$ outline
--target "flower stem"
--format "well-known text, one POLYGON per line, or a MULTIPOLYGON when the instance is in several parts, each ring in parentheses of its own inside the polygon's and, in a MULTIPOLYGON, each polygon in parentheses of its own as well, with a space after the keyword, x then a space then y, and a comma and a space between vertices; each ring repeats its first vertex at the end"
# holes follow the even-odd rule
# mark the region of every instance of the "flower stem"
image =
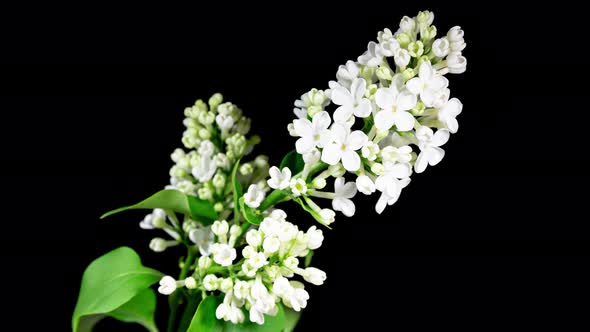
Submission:
MULTIPOLYGON (((177 311, 178 307, 182 301, 182 299, 178 297, 182 296, 182 292, 180 290, 176 290, 169 298, 170 314, 168 322, 167 332, 173 332, 175 331, 177 311)), ((196 255, 196 253, 194 249, 190 247, 187 247, 187 256, 185 260, 178 278, 179 281, 185 279, 191 266, 194 262, 196 255)))

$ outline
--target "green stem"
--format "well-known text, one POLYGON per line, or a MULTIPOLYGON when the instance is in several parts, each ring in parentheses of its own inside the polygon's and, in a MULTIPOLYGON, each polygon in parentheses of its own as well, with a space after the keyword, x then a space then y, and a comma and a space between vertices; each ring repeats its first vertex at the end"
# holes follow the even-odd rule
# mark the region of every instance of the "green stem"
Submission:
MULTIPOLYGON (((172 294, 169 299, 170 313, 167 331, 170 332, 174 332, 176 324, 176 320, 177 312, 178 307, 182 301, 182 299, 178 297, 182 296, 182 291, 178 290, 172 294)), ((193 264, 196 256, 196 252, 194 248, 188 247, 187 250, 187 256, 185 260, 178 278, 178 280, 182 280, 186 278, 191 265, 193 264)))
POLYGON ((286 199, 288 199, 288 193, 284 190, 280 190, 276 189, 271 192, 261 204, 257 210, 264 211, 278 203, 286 199))

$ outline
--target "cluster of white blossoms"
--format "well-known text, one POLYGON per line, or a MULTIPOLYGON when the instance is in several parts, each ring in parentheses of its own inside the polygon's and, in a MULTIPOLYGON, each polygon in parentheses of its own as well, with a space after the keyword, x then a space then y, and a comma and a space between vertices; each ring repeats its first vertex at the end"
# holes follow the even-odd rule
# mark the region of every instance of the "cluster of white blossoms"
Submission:
POLYGON ((243 238, 241 228, 235 224, 230 226, 226 220, 216 221, 211 227, 215 240, 211 240, 209 252, 198 259, 193 274, 185 279, 178 281, 169 276, 163 277, 160 282, 159 293, 170 294, 180 287, 200 290, 204 293, 218 291, 224 294, 224 301, 216 308, 216 318, 237 324, 245 320, 244 308, 248 312, 249 321, 263 325, 266 315, 275 315, 278 310, 277 303, 281 302, 286 306, 296 311, 306 307, 309 295, 300 281, 292 280, 297 274, 304 280, 315 285, 322 285, 327 275, 317 268, 300 266, 300 259, 304 260, 314 250, 320 247, 324 239, 322 231, 312 225, 306 232, 300 231, 298 227, 286 220, 287 215, 283 210, 275 209, 260 223, 259 227, 248 230, 243 238), (240 252, 236 249, 244 244, 240 252))
MULTIPOLYGON (((449 82, 444 75, 463 73, 466 68, 466 58, 461 54, 466 45, 461 27, 453 27, 442 38, 436 38, 437 30, 433 24, 434 14, 424 10, 415 17, 403 17, 395 34, 387 28, 377 34, 377 42, 369 42, 367 51, 356 59, 340 66, 336 74, 337 80, 329 82, 329 90, 312 89, 295 102, 294 112, 297 117, 288 127, 290 134, 297 137, 296 148, 306 165, 302 175, 291 183, 292 195, 305 197, 301 202, 321 222, 328 224, 335 218, 332 210, 319 208, 308 196, 332 199, 332 209, 349 216, 354 215, 354 204, 351 200, 358 190, 367 196, 379 191, 380 195, 375 209, 380 214, 385 207, 396 202, 403 188, 408 185, 412 172, 422 173, 428 165, 437 165, 445 155, 441 147, 458 128, 456 117, 462 110, 462 103, 456 98, 450 98, 449 82), (334 192, 319 192, 325 186, 328 175, 335 177, 334 192), (354 183, 345 183, 343 176, 345 171, 356 176, 354 183), (319 170, 328 169, 318 175, 306 173, 310 170, 319 170), (327 110, 330 104, 336 105, 332 115, 327 110)), ((285 187, 290 170, 270 169, 275 189, 285 187)))
POLYGON ((156 252, 182 242, 195 252, 196 258, 185 265, 180 281, 168 276, 161 279, 159 293, 170 294, 182 286, 188 289, 188 294, 200 293, 202 298, 223 293, 223 301, 217 306, 215 314, 218 319, 238 324, 247 320, 263 325, 266 315, 276 315, 281 304, 296 311, 306 307, 309 296, 302 281, 317 285, 324 284, 326 273, 309 265, 313 251, 322 245, 323 232, 312 225, 305 233, 288 221, 286 213, 273 206, 292 199, 326 227, 335 221, 336 210, 347 216, 354 216, 356 208, 352 199, 359 192, 368 195, 380 193, 375 209, 378 213, 397 201, 402 189, 408 185, 413 172, 419 173, 443 160, 444 151, 441 147, 458 128, 456 117, 463 108, 458 98, 451 98, 445 73, 464 73, 467 62, 462 54, 465 44, 462 30, 456 26, 438 40, 432 12, 425 11, 412 18, 403 17, 395 34, 387 28, 377 34, 377 42, 369 42, 367 51, 357 59, 339 67, 336 81, 329 82, 329 90, 312 89, 295 102, 295 119, 288 127, 290 134, 297 138, 295 152, 288 154, 279 167, 269 167, 267 158, 261 155, 250 162, 240 162, 259 140, 257 136, 246 138, 251 123, 234 104, 222 102, 221 95, 214 95, 207 105, 200 100, 185 111, 187 128, 182 140, 189 153, 178 148, 172 155, 171 183, 169 187, 211 203, 220 218, 207 228, 188 217, 181 221, 157 208, 140 223, 142 228, 164 229, 174 240, 154 239, 149 246, 156 252), (331 200, 331 208, 321 208, 314 198, 331 200), (333 190, 325 191, 329 178, 333 178, 333 190), (348 174, 355 175, 354 181, 346 181, 348 174), (335 105, 333 112, 328 111, 329 105, 335 105), (241 188, 247 188, 240 198, 241 188))
MULTIPOLYGON (((218 93, 211 97, 207 103, 200 99, 191 107, 187 107, 184 111, 185 118, 183 122, 186 128, 181 139, 188 152, 178 147, 172 154, 171 158, 175 164, 170 169, 170 184, 165 189, 174 189, 212 203, 220 218, 225 219, 232 213, 233 205, 231 170, 236 161, 252 152, 253 148, 261 139, 257 136, 248 137, 251 120, 243 115, 241 110, 235 105, 229 102, 223 103, 223 96, 218 93)), ((198 247, 201 254, 208 255, 214 235, 210 227, 204 227, 198 222, 189 219, 182 221, 175 220, 173 216, 167 216, 162 209, 155 209, 152 213, 147 215, 139 226, 144 229, 161 229, 167 232, 174 240, 166 240, 157 236, 151 241, 150 248, 159 253, 167 248, 179 244, 184 234, 198 247)), ((268 157, 259 154, 253 161, 241 163, 238 173, 250 183, 258 183, 260 187, 267 190, 265 179, 268 173, 268 157)))

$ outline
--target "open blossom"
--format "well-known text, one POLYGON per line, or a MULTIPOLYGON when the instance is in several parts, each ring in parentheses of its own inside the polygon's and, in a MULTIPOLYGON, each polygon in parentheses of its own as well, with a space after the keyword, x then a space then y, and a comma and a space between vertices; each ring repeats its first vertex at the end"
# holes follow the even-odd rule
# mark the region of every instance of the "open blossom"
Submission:
POLYGON ((449 140, 449 131, 445 129, 439 129, 435 134, 430 128, 423 126, 416 131, 416 136, 419 141, 418 145, 421 151, 417 158, 416 162, 414 166, 416 172, 419 173, 423 172, 428 165, 434 166, 442 160, 445 154, 444 150, 439 147, 443 145, 449 140))
POLYGON ((217 244, 217 242, 212 250, 213 254, 213 260, 218 264, 222 266, 227 266, 231 265, 236 258, 237 253, 235 248, 233 248, 226 244, 217 244))
POLYGON ((459 125, 457 119, 456 121, 456 116, 460 114, 463 106, 461 102, 456 98, 452 98, 443 106, 439 109, 438 114, 438 119, 449 129, 450 133, 457 133, 459 125))
POLYGON ((317 147, 322 147, 327 144, 330 138, 330 134, 329 127, 331 122, 331 118, 327 112, 323 111, 314 115, 311 122, 307 119, 298 119, 294 120, 294 132, 300 137, 296 143, 296 149, 298 153, 303 154, 308 152, 317 147))
POLYGON ((408 90, 414 94, 419 96, 424 105, 431 108, 434 104, 436 93, 440 90, 446 88, 448 85, 448 80, 443 76, 439 74, 434 70, 429 62, 424 62, 420 65, 418 78, 417 76, 408 81, 406 85, 408 90))
POLYGON ((269 169, 270 178, 267 182, 269 186, 274 189, 284 189, 288 188, 290 183, 291 177, 291 171, 288 167, 284 167, 281 171, 278 167, 274 166, 269 169))
POLYGON ((341 160, 345 169, 352 172, 357 171, 360 167, 360 157, 356 151, 361 149, 367 140, 367 136, 362 131, 358 130, 351 132, 350 128, 336 123, 332 128, 332 139, 334 140, 323 149, 321 160, 330 165, 335 165, 341 160))
POLYGON ((349 92, 349 90, 341 86, 332 89, 331 98, 334 104, 340 105, 334 113, 334 120, 337 122, 346 122, 353 114, 358 117, 364 118, 370 115, 372 110, 371 103, 364 95, 366 90, 366 81, 362 78, 355 78, 352 82, 349 92))
POLYGON ((353 81, 357 78, 359 74, 359 70, 358 66, 355 62, 348 60, 345 65, 340 65, 336 75, 339 84, 345 88, 349 89, 353 81))
POLYGON ((266 195, 264 191, 260 189, 257 185, 253 184, 249 186, 248 190, 244 195, 244 200, 245 204, 252 208, 258 208, 264 199, 266 195))
POLYGON ((356 195, 357 189, 355 183, 351 182, 345 183, 345 179, 342 177, 338 177, 340 178, 335 179, 334 185, 335 191, 335 195, 332 201, 332 205, 333 209, 337 211, 341 211, 345 216, 350 217, 354 215, 355 211, 355 205, 351 199, 356 195))
POLYGON ((375 100, 377 104, 381 109, 375 116, 375 126, 380 130, 389 130, 394 124, 399 131, 408 131, 414 128, 415 118, 407 111, 413 108, 416 104, 417 99, 416 96, 406 89, 400 91, 395 87, 394 86, 387 88, 379 88, 376 93, 375 100))
POLYGON ((357 176, 356 182, 357 190, 366 195, 371 195, 376 190, 374 182, 366 175, 362 175, 358 177, 357 176))
POLYGON ((381 64, 383 60, 383 56, 382 51, 380 45, 374 42, 370 42, 368 45, 368 50, 362 55, 358 57, 358 62, 369 67, 376 67, 381 64))
POLYGON ((375 187, 382 193, 376 205, 376 212, 381 214, 386 206, 394 204, 398 199, 401 193, 401 190, 409 184, 410 180, 409 176, 411 172, 409 164, 395 163, 397 164, 386 163, 385 171, 384 174, 378 177, 375 182, 375 187))

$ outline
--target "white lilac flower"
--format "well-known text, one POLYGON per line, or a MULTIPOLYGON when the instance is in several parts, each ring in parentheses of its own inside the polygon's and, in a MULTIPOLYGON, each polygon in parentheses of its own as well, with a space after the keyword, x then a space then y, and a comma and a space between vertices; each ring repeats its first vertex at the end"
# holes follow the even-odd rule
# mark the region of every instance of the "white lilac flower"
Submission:
POLYGON ((226 114, 218 114, 215 119, 216 122, 219 127, 223 130, 229 130, 234 124, 234 120, 230 115, 226 114))
POLYGON ((380 153, 383 161, 385 162, 394 163, 398 162, 399 163, 409 163, 412 158, 412 148, 406 145, 398 148, 392 145, 390 145, 383 148, 380 153))
POLYGON ((356 182, 357 190, 366 195, 370 195, 375 192, 376 188, 374 182, 366 175, 362 175, 357 177, 356 182))
POLYGON ((321 154, 319 150, 315 148, 302 155, 303 159, 305 164, 309 165, 313 165, 317 163, 320 159, 321 158, 321 154))
POLYGON ((231 247, 226 244, 217 244, 217 243, 213 245, 213 260, 218 264, 222 266, 227 266, 231 265, 233 261, 236 257, 236 249, 231 247))
POLYGON ((302 275, 303 278, 308 282, 315 285, 322 285, 326 279, 327 277, 325 272, 319 269, 313 267, 309 267, 304 270, 304 271, 302 275))
POLYGON ((211 180, 217 169, 217 165, 210 156, 201 156, 198 164, 192 170, 192 175, 200 182, 206 182, 211 180))
POLYGON ((400 22, 399 26, 402 32, 409 34, 413 34, 414 30, 416 27, 416 23, 414 19, 407 16, 404 16, 400 22))
POLYGON ((225 220, 216 220, 211 226, 211 231, 216 235, 221 238, 222 237, 226 237, 229 230, 229 223, 225 220))
POLYGON ((219 285, 219 278, 212 274, 209 274, 205 276, 203 280, 203 285, 206 290, 210 291, 214 291, 218 289, 219 285))
POLYGON ((210 254, 211 246, 213 242, 214 238, 214 234, 210 227, 199 227, 189 231, 189 239, 198 246, 200 254, 203 256, 209 256, 210 254))
POLYGON ((164 276, 159 282, 158 292, 164 295, 169 295, 173 293, 176 289, 177 287, 177 283, 175 279, 173 277, 169 276, 164 276))
POLYGON ((201 156, 205 156, 209 157, 212 156, 215 151, 215 148, 212 142, 208 140, 205 140, 201 142, 199 148, 198 147, 198 152, 201 156))
POLYGON ((296 197, 306 194, 308 189, 305 180, 301 179, 302 178, 299 178, 295 179, 291 179, 290 186, 292 194, 296 197))
POLYGON ((457 133, 459 125, 457 119, 456 121, 456 116, 460 114, 463 106, 461 102, 456 98, 452 98, 443 106, 439 109, 438 114, 438 118, 447 128, 451 133, 457 133))
POLYGON ((355 211, 355 205, 351 199, 356 195, 357 189, 355 183, 351 182, 345 183, 345 179, 343 177, 335 178, 334 186, 335 190, 334 197, 332 201, 332 206, 335 211, 341 211, 345 216, 350 217, 354 215, 355 211))
POLYGON ((331 123, 331 119, 328 113, 323 111, 314 115, 311 122, 307 119, 297 119, 293 121, 295 134, 300 137, 296 143, 296 149, 299 154, 304 154, 312 150, 316 147, 324 147, 328 142, 330 138, 330 132, 328 129, 331 123))
POLYGON ((310 250, 314 250, 319 248, 321 245, 324 239, 323 232, 320 230, 315 226, 311 226, 306 233, 307 245, 310 250))
POLYGON ((450 44, 450 52, 453 53, 459 53, 466 47, 466 43, 464 41, 464 31, 458 26, 454 26, 456 27, 451 28, 447 34, 447 38, 450 44))
POLYGON ((459 74, 464 73, 466 69, 467 61, 465 57, 459 54, 451 53, 446 59, 448 67, 448 72, 454 74, 459 74))
POLYGON ((284 167, 281 171, 277 166, 272 166, 269 170, 270 179, 267 182, 270 188, 276 189, 280 189, 280 190, 288 188, 290 184, 291 176, 291 171, 288 167, 284 167))
POLYGON ((426 61, 421 64, 418 76, 411 79, 406 83, 407 89, 415 95, 419 95, 421 100, 427 108, 434 106, 435 96, 438 91, 447 87, 448 85, 448 80, 443 76, 437 73, 432 67, 430 63, 426 61))
POLYGON ((390 29, 386 28, 378 33, 378 39, 380 47, 381 54, 388 57, 394 56, 395 52, 401 47, 397 39, 393 35, 390 29))
POLYGON ((145 216, 143 220, 139 223, 140 228, 145 229, 163 228, 166 224, 166 214, 164 210, 160 209, 154 209, 152 213, 145 216))
POLYGON ((245 204, 249 206, 251 208, 258 208, 264 199, 266 195, 264 191, 260 189, 257 185, 253 184, 249 186, 248 191, 243 195, 245 204))
POLYGON ((333 124, 331 131, 333 141, 323 148, 321 160, 330 165, 334 165, 341 161, 345 169, 351 172, 354 172, 360 169, 361 164, 360 157, 356 151, 361 149, 367 140, 367 136, 360 130, 352 131, 348 127, 338 124, 333 124))
POLYGON ((187 289, 194 289, 197 287, 197 283, 193 276, 189 277, 188 277, 184 280, 184 284, 187 289))
POLYGON ((259 230, 253 229, 246 233, 246 241, 248 245, 255 248, 261 245, 262 241, 262 235, 259 230))
POLYGON ((407 49, 402 48, 398 48, 394 53, 394 61, 397 66, 404 67, 408 65, 411 59, 411 56, 407 49))
POLYGON ((419 142, 418 145, 421 151, 416 160, 414 167, 416 172, 419 173, 423 172, 428 165, 434 166, 442 160, 445 154, 445 151, 439 147, 443 145, 449 140, 449 131, 445 129, 439 129, 435 134, 430 128, 423 126, 416 130, 416 136, 419 142))
POLYGON ((433 42, 432 49, 433 53, 438 57, 444 57, 448 55, 450 51, 450 44, 447 38, 439 38, 441 39, 437 39, 433 42))
POLYGON ((401 163, 393 164, 387 163, 384 174, 378 177, 375 182, 376 188, 382 193, 375 207, 377 213, 381 214, 386 206, 394 204, 398 199, 401 193, 401 190, 409 184, 410 179, 409 177, 411 172, 409 164, 399 164, 401 163))
POLYGON ((380 45, 374 42, 369 42, 367 51, 362 55, 358 57, 358 62, 369 67, 376 67, 380 65, 383 60, 383 56, 382 51, 380 45))
POLYGON ((339 106, 334 113, 334 120, 337 122, 346 122, 353 114, 358 117, 365 118, 371 114, 372 109, 370 100, 364 97, 366 89, 366 81, 362 78, 355 78, 351 85, 350 90, 341 86, 332 89, 331 94, 331 99, 333 103, 339 106))
POLYGON ((365 145, 361 148, 361 153, 363 157, 370 161, 374 161, 377 157, 380 151, 379 145, 378 144, 371 141, 367 141, 365 145))
POLYGON ((379 88, 376 93, 375 100, 381 110, 376 113, 375 118, 375 125, 378 130, 389 130, 394 124, 399 131, 408 131, 414 128, 415 119, 408 111, 416 105, 417 100, 416 96, 406 89, 399 91, 393 86, 388 88, 379 88))
POLYGON ((349 60, 345 65, 340 65, 338 70, 336 74, 337 79, 341 86, 348 89, 351 85, 354 79, 356 79, 359 75, 359 69, 357 63, 349 60))

